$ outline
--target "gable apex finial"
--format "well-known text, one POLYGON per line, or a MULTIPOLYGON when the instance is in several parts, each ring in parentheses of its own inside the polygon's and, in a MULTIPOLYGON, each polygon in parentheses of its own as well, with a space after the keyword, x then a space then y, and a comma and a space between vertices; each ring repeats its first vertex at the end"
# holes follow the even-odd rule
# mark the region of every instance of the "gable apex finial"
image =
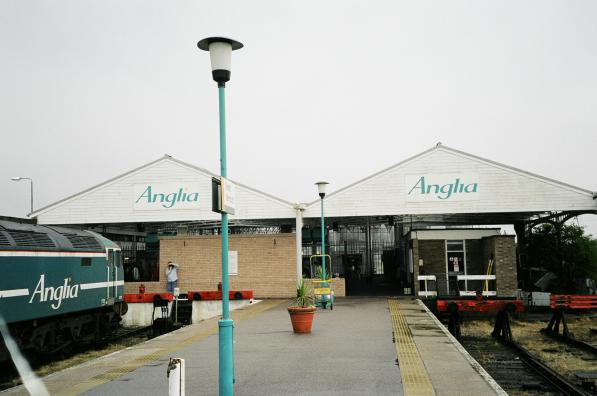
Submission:
POLYGON ((438 141, 435 146, 435 147, 439 147, 442 146, 442 142, 440 141, 438 141))

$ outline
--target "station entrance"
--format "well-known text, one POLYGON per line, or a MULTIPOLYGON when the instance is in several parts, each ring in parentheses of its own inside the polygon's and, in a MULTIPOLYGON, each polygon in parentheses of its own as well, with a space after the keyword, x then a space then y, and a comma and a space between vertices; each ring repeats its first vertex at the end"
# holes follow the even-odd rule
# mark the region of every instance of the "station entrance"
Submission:
MULTIPOLYGON (((400 236, 400 228, 387 221, 379 221, 374 222, 369 219, 362 224, 340 224, 334 221, 325 233, 326 253, 331 259, 331 277, 345 278, 346 296, 365 296, 410 294, 412 286, 412 276, 409 270, 405 252, 405 241, 400 236)), ((303 275, 310 278, 320 276, 321 261, 320 257, 311 257, 321 254, 321 228, 315 226, 302 228, 303 275)), ((330 263, 326 263, 326 268, 330 268, 330 263)))

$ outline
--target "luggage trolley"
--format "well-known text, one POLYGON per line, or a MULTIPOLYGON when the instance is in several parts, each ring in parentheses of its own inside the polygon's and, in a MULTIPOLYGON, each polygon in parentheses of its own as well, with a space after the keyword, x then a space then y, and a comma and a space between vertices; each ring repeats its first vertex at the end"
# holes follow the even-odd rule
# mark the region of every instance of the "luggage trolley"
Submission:
MULTIPOLYGON (((310 272, 313 277, 313 259, 316 257, 325 257, 328 264, 329 262, 329 271, 326 271, 326 278, 329 276, 329 279, 321 279, 312 278, 314 297, 314 302, 316 306, 325 309, 326 309, 329 304, 330 310, 333 310, 334 300, 334 294, 331 276, 331 256, 327 254, 323 255, 319 254, 310 256, 310 272)), ((326 269, 328 268, 326 263, 326 269)))

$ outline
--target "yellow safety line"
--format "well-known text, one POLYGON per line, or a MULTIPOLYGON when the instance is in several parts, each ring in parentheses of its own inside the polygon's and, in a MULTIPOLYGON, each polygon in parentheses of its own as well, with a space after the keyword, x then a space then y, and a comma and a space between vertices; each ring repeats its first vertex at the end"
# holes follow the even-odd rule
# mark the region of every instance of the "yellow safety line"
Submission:
MULTIPOLYGON (((137 369, 149 363, 180 349, 188 346, 212 335, 217 334, 218 330, 217 321, 214 321, 215 325, 209 327, 188 338, 162 348, 158 351, 144 355, 138 358, 107 371, 97 375, 89 380, 77 384, 66 389, 56 390, 52 390, 52 395, 77 395, 111 381, 137 369)), ((272 308, 284 302, 284 300, 267 300, 246 309, 231 312, 232 318, 236 323, 250 318, 257 314, 272 308)))
POLYGON ((404 393, 407 396, 423 396, 436 394, 415 343, 410 329, 406 320, 400 309, 400 305, 397 299, 389 299, 388 301, 393 328, 396 348, 398 358, 404 393))

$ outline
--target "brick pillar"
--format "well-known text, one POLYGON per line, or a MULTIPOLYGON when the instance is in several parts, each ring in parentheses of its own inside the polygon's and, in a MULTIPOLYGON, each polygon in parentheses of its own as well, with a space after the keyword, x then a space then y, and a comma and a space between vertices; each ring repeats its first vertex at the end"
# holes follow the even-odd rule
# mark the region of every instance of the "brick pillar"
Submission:
POLYGON ((411 240, 412 244, 412 249, 413 271, 413 286, 414 296, 418 296, 420 289, 419 281, 417 279, 419 272, 419 257, 418 240, 416 239, 411 240))
POLYGON ((493 249, 494 265, 496 277, 496 289, 498 297, 515 297, 518 287, 517 276, 516 253, 516 246, 514 236, 501 236, 490 237, 493 241, 493 249))

